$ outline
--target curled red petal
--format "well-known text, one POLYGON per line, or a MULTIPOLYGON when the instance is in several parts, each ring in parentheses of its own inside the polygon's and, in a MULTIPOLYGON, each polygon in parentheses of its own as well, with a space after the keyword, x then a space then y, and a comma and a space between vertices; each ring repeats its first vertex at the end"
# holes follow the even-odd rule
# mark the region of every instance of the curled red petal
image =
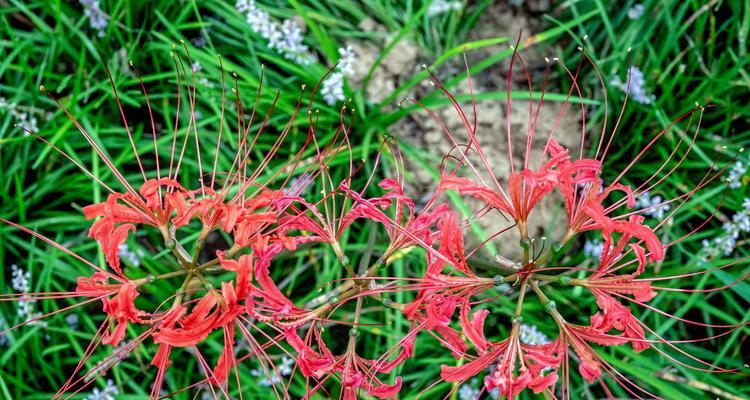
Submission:
POLYGON ((210 380, 215 385, 223 385, 227 380, 230 370, 237 362, 234 352, 234 334, 235 330, 233 325, 225 326, 224 341, 224 346, 221 354, 214 369, 210 380))
POLYGON ((557 372, 553 371, 544 376, 538 376, 534 378, 528 383, 528 387, 536 394, 538 394, 548 389, 557 382, 558 378, 557 372))
POLYGON ((460 323, 464 334, 475 347, 480 354, 482 354, 488 349, 488 343, 484 335, 484 322, 489 312, 488 310, 480 310, 474 313, 470 321, 469 318, 470 311, 468 299, 462 305, 460 313, 460 323))
POLYGON ((385 399, 392 398, 398 394, 401 388, 402 382, 402 378, 396 376, 394 384, 390 385, 383 384, 375 386, 368 386, 366 389, 369 395, 376 397, 380 399, 385 399))
POLYGON ((455 366, 441 365, 441 377, 448 382, 462 382, 486 370, 488 366, 496 362, 502 350, 500 347, 496 347, 472 361, 461 366, 455 366))

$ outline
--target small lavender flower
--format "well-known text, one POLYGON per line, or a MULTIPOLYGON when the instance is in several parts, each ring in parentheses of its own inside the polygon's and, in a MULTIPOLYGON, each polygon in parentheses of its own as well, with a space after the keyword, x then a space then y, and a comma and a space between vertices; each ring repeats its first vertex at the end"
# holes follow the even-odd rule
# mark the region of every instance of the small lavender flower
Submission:
MULTIPOLYGON (((8 345, 8 342, 7 333, 3 333, 5 334, 0 334, 0 347, 4 347, 8 345)), ((7 327, 8 323, 2 315, 0 315, 0 331, 4 331, 7 327)))
POLYGON ((73 313, 66 315, 65 320, 66 324, 68 325, 71 330, 75 330, 78 328, 79 322, 79 318, 77 314, 73 313))
POLYGON ((279 372, 282 376, 288 376, 292 373, 295 362, 292 358, 285 356, 284 355, 281 359, 281 363, 277 367, 277 368, 279 372))
POLYGON ((99 0, 79 0, 79 2, 84 8, 84 14, 89 20, 90 27, 98 31, 98 37, 105 37, 105 30, 108 24, 109 16, 101 9, 99 0))
POLYGON ((731 221, 727 222, 722 225, 722 234, 712 240, 703 240, 702 244, 703 248, 702 259, 710 259, 716 257, 723 253, 724 256, 728 256, 733 252, 736 247, 738 239, 744 234, 750 233, 750 198, 745 198, 742 205, 742 209, 734 214, 731 221))
POLYGON ((22 293, 26 293, 30 291, 30 271, 25 271, 17 266, 16 264, 11 265, 12 277, 12 282, 11 280, 12 288, 15 290, 22 293))
POLYGON ((268 41, 268 48, 275 49, 286 58, 303 65, 309 64, 315 61, 314 57, 307 46, 303 44, 303 37, 301 29, 296 22, 290 19, 284 21, 280 24, 272 20, 269 14, 257 7, 254 0, 238 0, 234 6, 239 12, 244 14, 252 30, 268 41))
POLYGON ((590 257, 598 259, 601 259, 603 251, 603 243, 599 240, 593 240, 591 241, 587 240, 584 244, 583 252, 586 257, 590 257))
POLYGON ((207 43, 207 39, 206 37, 201 35, 192 39, 191 38, 191 43, 197 48, 201 48, 205 47, 207 43))
POLYGON ((143 255, 142 251, 138 248, 136 251, 132 251, 126 243, 123 243, 118 246, 118 256, 123 260, 136 267, 140 266, 143 255))
POLYGON ((743 184, 743 176, 747 173, 748 169, 747 165, 741 161, 738 161, 730 168, 727 179, 729 188, 734 189, 739 189, 743 184))
POLYGON ((519 339, 521 343, 529 345, 541 345, 550 343, 551 341, 543 332, 539 331, 537 327, 534 325, 521 324, 519 331, 519 339))
MULTIPOLYGON (((130 347, 127 342, 123 341, 118 347, 110 347, 111 349, 112 355, 100 361, 91 369, 89 374, 84 377, 84 382, 87 383, 106 373, 110 368, 118 362, 129 357, 133 348, 131 344, 130 347)), ((191 350, 194 348, 186 348, 186 350, 191 350)))
POLYGON ((663 219, 666 212, 668 212, 671 208, 669 204, 662 204, 662 197, 658 195, 651 196, 649 192, 645 191, 638 196, 635 206, 643 210, 642 214, 658 219, 663 219))
POLYGON ((354 65, 356 61, 356 57, 350 45, 345 48, 339 48, 340 59, 336 66, 336 70, 329 75, 323 82, 323 85, 321 89, 321 94, 329 106, 345 99, 344 88, 345 76, 351 75, 354 70, 354 65))
POLYGON ((637 3, 636 3, 628 9, 627 14, 628 18, 632 20, 634 20, 638 19, 644 14, 645 8, 643 4, 637 3))
POLYGON ((344 77, 342 72, 333 72, 322 82, 321 94, 326 102, 330 105, 334 104, 345 99, 344 90, 344 77))
POLYGON ((463 3, 460 1, 434 0, 427 9, 426 14, 429 17, 435 17, 442 14, 453 11, 459 11, 463 9, 463 3))
POLYGON ((630 69, 630 75, 629 80, 622 81, 619 76, 615 76, 610 80, 610 84, 624 92, 627 92, 632 99, 637 102, 643 104, 650 104, 656 99, 654 95, 648 93, 644 76, 641 70, 635 66, 630 69))
POLYGON ((469 382, 465 382, 460 388, 457 393, 460 400, 474 400, 478 399, 481 392, 478 383, 478 379, 473 379, 469 382))
POLYGON ((735 213, 732 219, 733 225, 741 232, 745 233, 750 232, 750 198, 746 198, 743 202, 743 209, 739 212, 735 213))
MULTIPOLYGON (((46 328, 47 324, 46 321, 41 320, 42 313, 36 310, 36 300, 20 299, 17 303, 18 307, 17 314, 27 325, 34 325, 46 328)), ((12 276, 11 284, 14 290, 15 290, 22 294, 27 294, 30 290, 30 280, 31 276, 29 271, 25 271, 21 268, 14 264, 11 266, 12 276)))
MULTIPOLYGON (((213 85, 204 74, 200 73, 203 69, 202 65, 198 61, 194 61, 191 65, 191 69, 193 73, 194 73, 196 77, 196 81, 200 86, 205 88, 209 88, 213 87, 213 85)), ((196 119, 201 119, 199 110, 195 112, 196 119)))
POLYGON ((353 50, 351 45, 346 46, 348 47, 338 49, 339 55, 339 61, 337 67, 340 72, 347 76, 351 75, 354 71, 354 66, 357 58, 353 50))
POLYGON ((94 388, 92 392, 84 400, 115 400, 117 395, 119 395, 119 390, 111 379, 108 379, 104 388, 100 390, 99 388, 94 388))
POLYGON ((34 116, 30 116, 26 113, 20 113, 18 116, 18 122, 15 124, 19 127, 24 129, 24 134, 28 136, 29 132, 38 133, 38 120, 34 116))
POLYGON ((14 102, 8 102, 6 98, 0 96, 0 111, 7 111, 13 118, 16 122, 16 126, 24 129, 24 135, 28 137, 29 133, 39 133, 39 119, 36 117, 39 116, 44 119, 50 119, 51 117, 50 113, 45 113, 41 110, 33 107, 23 107, 14 102))

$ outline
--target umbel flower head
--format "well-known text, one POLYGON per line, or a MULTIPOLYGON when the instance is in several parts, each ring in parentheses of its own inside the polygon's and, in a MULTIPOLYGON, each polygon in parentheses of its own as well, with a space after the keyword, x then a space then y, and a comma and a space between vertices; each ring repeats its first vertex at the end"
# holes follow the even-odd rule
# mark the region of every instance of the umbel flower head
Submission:
MULTIPOLYGON (((36 232, 6 219, 2 221, 67 254, 90 270, 65 292, 3 294, 1 301, 56 301, 80 298, 80 302, 23 321, 2 334, 80 305, 99 315, 99 326, 55 399, 79 392, 131 353, 149 354, 150 398, 203 389, 215 398, 233 398, 246 378, 270 381, 276 398, 397 398, 405 389, 403 371, 411 366, 420 343, 434 342, 457 362, 434 367, 442 382, 463 382, 475 377, 483 379, 484 390, 509 399, 526 390, 557 398, 571 398, 571 369, 590 383, 598 382, 611 398, 609 385, 618 384, 635 397, 653 397, 603 358, 596 348, 628 345, 636 352, 657 351, 689 368, 732 373, 693 356, 643 322, 641 311, 648 310, 690 325, 721 330, 716 336, 691 340, 694 344, 730 333, 742 325, 702 323, 673 315, 648 304, 658 293, 689 289, 671 289, 670 281, 710 272, 706 270, 678 276, 655 276, 652 264, 668 259, 670 248, 688 236, 665 242, 657 231, 698 191, 716 181, 724 170, 708 171, 695 187, 676 197, 637 209, 638 198, 659 186, 682 165, 693 145, 703 108, 695 108, 674 122, 689 121, 683 140, 651 176, 632 176, 633 167, 668 130, 660 131, 623 171, 607 171, 606 158, 618 132, 619 120, 609 132, 606 120, 599 136, 591 139, 582 128, 580 149, 572 150, 555 139, 555 132, 536 132, 535 125, 545 97, 529 101, 529 126, 522 158, 516 156, 510 122, 507 126, 508 171, 491 164, 467 113, 435 75, 429 74, 434 85, 447 96, 466 127, 465 135, 445 130, 453 148, 446 154, 433 192, 420 208, 408 194, 404 158, 397 140, 387 135, 370 162, 355 162, 351 148, 357 144, 347 103, 341 108, 334 125, 323 127, 314 108, 318 84, 309 92, 304 85, 287 123, 277 126, 269 123, 278 95, 261 118, 262 74, 255 101, 248 110, 235 89, 236 121, 224 121, 225 97, 222 71, 221 121, 215 136, 198 134, 196 81, 183 67, 192 63, 188 52, 186 64, 180 54, 174 55, 177 86, 176 123, 171 133, 156 128, 147 90, 134 66, 149 116, 151 155, 138 151, 146 147, 133 134, 111 75, 112 90, 137 166, 138 182, 131 182, 61 101, 42 87, 86 139, 118 185, 112 186, 65 152, 51 145, 110 193, 105 200, 82 208, 91 224, 87 235, 99 244, 105 264, 99 265, 36 232), (522 257, 486 259, 485 241, 478 243, 466 230, 487 213, 499 213, 507 222, 489 240, 499 240, 517 230, 522 257), (549 246, 528 228, 542 199, 558 198, 567 216, 566 231, 549 246), (577 239, 591 231, 603 238, 598 265, 574 263, 577 239), (334 266, 330 279, 290 288, 291 279, 314 279, 293 261, 303 259, 334 266), (523 341, 522 320, 532 314, 555 328, 548 341, 523 341), (137 238, 157 250, 138 266, 123 262, 122 245, 137 238), (587 293, 597 308, 582 318, 579 310, 566 310, 559 294, 576 290, 587 293), (465 220, 443 199, 449 191, 474 199, 480 210, 465 220), (203 378, 186 386, 169 377, 172 372, 188 365, 203 378), (281 161, 279 151, 293 134, 302 145, 281 161), (258 363, 265 376, 244 376, 240 363, 258 363), (643 217, 656 207, 669 212, 651 224, 643 217), (183 97, 187 97, 187 129, 178 129, 183 97), (228 168, 219 170, 222 148, 233 155, 228 168), (277 368, 275 359, 295 359, 293 370, 277 368), (418 265, 409 271, 393 266, 404 257, 418 265), (406 328, 397 332, 389 322, 398 313, 406 328), (112 348, 111 355, 92 363, 102 346, 112 348), (196 166, 197 176, 185 177, 186 163, 196 166), (545 135, 542 148, 534 149, 534 135, 545 135), (366 239, 366 246, 351 241, 354 236, 366 239), (187 354, 194 362, 187 365, 179 354, 187 354), (538 162, 531 162, 534 150, 542 155, 538 162), (213 156, 205 159, 207 143, 213 156), (407 301, 392 301, 393 293, 407 301)), ((573 105, 573 91, 580 93, 577 77, 588 59, 584 51, 574 72, 563 68, 573 81, 563 108, 573 105)), ((515 50, 508 75, 519 62, 532 88, 531 77, 515 50)), ((510 88, 505 110, 511 110, 510 88)))
MULTIPOLYGON (((503 237, 509 230, 518 230, 522 259, 513 261, 499 255, 498 264, 488 266, 476 260, 487 240, 466 251, 458 224, 452 229, 443 226, 438 250, 428 255, 428 267, 417 298, 405 307, 406 316, 433 335, 461 361, 455 366, 443 365, 441 376, 447 382, 463 382, 484 374, 484 389, 512 399, 525 389, 555 397, 571 398, 570 362, 577 362, 580 376, 589 383, 600 382, 604 394, 613 397, 607 385, 614 381, 634 397, 655 397, 600 356, 595 347, 629 345, 636 352, 652 349, 688 368, 710 372, 734 372, 701 360, 685 351, 639 319, 639 310, 651 310, 689 325, 721 329, 720 337, 745 325, 708 324, 675 316, 646 304, 660 292, 673 290, 652 284, 656 281, 668 281, 711 272, 701 271, 685 275, 644 278, 650 266, 665 259, 668 249, 684 240, 696 230, 671 242, 663 242, 656 233, 700 189, 715 181, 727 167, 710 170, 691 189, 674 198, 653 202, 647 194, 676 172, 691 151, 699 131, 703 107, 696 107, 658 133, 634 156, 623 171, 606 171, 606 158, 618 132, 621 112, 611 132, 607 132, 607 114, 600 136, 591 138, 585 128, 581 132, 577 155, 557 141, 557 122, 551 132, 535 131, 545 96, 533 101, 531 76, 515 47, 508 74, 507 114, 511 111, 510 89, 514 66, 520 64, 529 87, 529 129, 520 151, 514 152, 516 133, 512 132, 509 114, 507 128, 508 171, 501 171, 489 162, 485 145, 478 138, 476 123, 435 75, 428 71, 433 85, 449 98, 466 131, 461 135, 446 128, 447 124, 437 119, 453 146, 441 168, 438 192, 458 192, 461 196, 474 198, 480 204, 472 219, 496 211, 508 222, 491 237, 503 237), (564 208, 568 226, 560 238, 534 238, 527 223, 535 218, 535 207, 547 197, 557 197, 564 208), (682 138, 666 160, 649 176, 632 176, 633 168, 665 133, 685 119, 688 123, 682 138), (551 324, 557 326, 558 334, 548 343, 529 344, 520 342, 520 329, 528 302, 541 305, 551 324), (598 310, 578 323, 547 294, 574 287, 586 289, 594 299, 598 310), (490 288, 511 284, 501 295, 516 301, 510 317, 505 339, 489 340, 484 323, 495 310, 490 288), (590 230, 602 237, 602 253, 597 266, 565 265, 566 251, 574 250, 574 238, 590 230), (653 216, 656 208, 664 210, 654 225, 647 225, 645 216, 653 216), (479 276, 480 270, 497 272, 494 282, 479 276), (541 149, 533 149, 534 135, 545 135, 541 149), (535 151, 542 153, 538 163, 532 163, 530 155, 535 151), (638 209, 641 197, 648 198, 648 206, 638 209), (674 352, 692 364, 679 361, 668 353, 674 352), (444 264, 439 256, 454 257, 444 264), (637 187, 624 181, 641 182, 637 187), (453 244, 460 244, 457 248, 445 249, 453 244)), ((568 101, 575 92, 581 94, 577 79, 585 61, 594 65, 581 48, 581 60, 573 72, 562 67, 572 80, 568 101)), ((476 111, 467 65, 467 80, 472 97, 471 108, 476 111)), ((551 67, 549 60, 544 85, 546 89, 551 67)), ((695 343, 715 339, 711 337, 689 340, 695 343)), ((564 102, 560 116, 573 103, 564 102)), ((416 99, 414 103, 438 117, 416 99)), ((581 102, 584 128, 586 107, 581 102)), ((705 292, 720 291, 726 285, 705 292)))

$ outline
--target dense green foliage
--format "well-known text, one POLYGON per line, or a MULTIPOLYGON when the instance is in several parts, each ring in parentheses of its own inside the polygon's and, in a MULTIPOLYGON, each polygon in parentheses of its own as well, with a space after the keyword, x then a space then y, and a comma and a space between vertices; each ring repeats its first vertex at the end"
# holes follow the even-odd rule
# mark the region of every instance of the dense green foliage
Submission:
MULTIPOLYGON (((103 266, 103 255, 86 233, 89 226, 79 209, 104 197, 106 192, 55 150, 14 126, 20 120, 7 104, 37 118, 39 135, 88 167, 108 185, 116 182, 66 115, 38 89, 43 83, 96 139, 132 183, 140 178, 105 69, 109 66, 142 154, 151 151, 150 127, 141 88, 127 63, 132 60, 144 80, 159 127, 170 133, 174 127, 177 81, 170 52, 188 62, 181 41, 188 45, 191 59, 200 63, 197 110, 205 166, 211 164, 221 113, 222 77, 219 55, 223 66, 228 103, 234 103, 232 72, 237 74, 237 90, 246 106, 254 101, 262 69, 263 81, 258 109, 265 115, 279 91, 267 134, 262 135, 254 151, 267 151, 296 108, 302 83, 313 87, 337 60, 338 50, 348 40, 407 40, 422 48, 420 58, 452 89, 466 84, 462 77, 443 76, 443 65, 463 66, 462 54, 516 40, 504 37, 475 41, 469 36, 492 1, 476 1, 462 11, 427 17, 428 1, 259 1, 276 18, 302 17, 307 27, 306 43, 321 61, 302 68, 269 49, 229 1, 104 1, 101 6, 111 17, 103 37, 97 36, 77 1, 0 1, 0 94, 6 106, 0 107, 0 217, 22 224, 103 266), (369 17, 385 28, 382 32, 365 31, 358 26, 369 17)), ((747 166, 749 158, 739 149, 750 144, 749 63, 750 0, 720 1, 643 1, 647 18, 628 19, 628 6, 597 0, 560 2, 540 18, 540 33, 523 33, 526 43, 561 57, 573 69, 582 37, 587 34, 586 49, 603 74, 610 104, 610 125, 625 95, 608 83, 613 75, 625 76, 630 58, 642 70, 656 101, 649 105, 628 102, 607 167, 619 172, 652 137, 695 104, 716 106, 705 111, 691 157, 661 187, 660 194, 669 199, 693 187, 712 166, 724 167, 736 154, 747 166)), ((47 399, 66 381, 103 318, 96 303, 77 310, 77 328, 71 328, 64 313, 47 318, 48 327, 30 326, 11 331, 0 351, 0 397, 10 399, 47 399)), ((705 260, 701 242, 723 235, 722 222, 729 221, 748 195, 747 177, 737 190, 714 184, 691 199, 660 233, 672 241, 693 230, 721 205, 716 217, 702 230, 669 250, 661 274, 683 274, 721 265, 750 254, 742 236, 732 254, 705 260)), ((602 350, 602 355, 633 381, 665 398, 746 398, 750 393, 746 375, 706 374, 677 364, 653 349, 636 355, 628 346, 602 350)), ((82 263, 7 225, 0 226, 0 289, 11 294, 11 264, 30 270, 33 291, 66 291, 74 288, 76 276, 91 274, 82 263)), ((428 75, 417 67, 390 96, 378 104, 367 100, 365 87, 346 87, 355 111, 351 140, 354 159, 365 159, 362 178, 372 170, 372 156, 387 133, 399 138, 398 122, 417 110, 405 103, 401 108, 395 104, 428 75)), ((749 319, 750 284, 742 282, 716 294, 665 292, 650 304, 679 316, 716 324, 734 324, 749 319)), ((450 391, 452 384, 439 382, 439 364, 456 362, 436 341, 425 340, 418 345, 415 357, 398 372, 404 377, 403 398, 412 398, 430 386, 423 398, 438 398, 450 391)), ((344 274, 330 253, 291 258, 279 275, 292 275, 286 291, 321 289, 344 274)), ((681 347, 702 359, 747 373, 748 327, 743 327, 722 338, 681 347)), ((147 368, 153 351, 141 348, 108 373, 126 400, 147 397, 155 370, 147 368)), ((653 172, 677 145, 687 122, 680 121, 635 166, 628 179, 653 172)), ((642 320, 673 341, 716 335, 715 330, 690 327, 644 308, 642 320)), ((580 79, 583 100, 590 106, 586 127, 597 132, 603 119, 603 92, 594 68, 587 67, 580 79)), ((731 269, 680 280, 679 287, 689 289, 726 285, 745 277, 750 268, 742 263, 731 269)), ((290 135, 262 179, 272 180, 276 167, 302 146, 307 116, 296 121, 290 135)), ((382 339, 366 342, 373 346, 392 346, 408 327, 408 321, 394 312, 387 326, 363 328, 382 339)), ((218 157, 219 171, 229 169, 236 150, 236 114, 230 108, 225 117, 226 140, 218 157)), ((324 142, 335 130, 340 108, 317 99, 314 108, 319 110, 318 132, 324 142)), ((244 398, 275 398, 272 391, 257 384, 250 371, 258 366, 251 361, 241 367, 244 398)), ((195 361, 181 361, 182 374, 173 374, 164 392, 181 389, 202 377, 195 361)), ((435 174, 441 155, 426 154, 403 142, 404 156, 435 174)), ((507 45, 470 63, 474 75, 510 58, 507 45)), ((145 235, 128 245, 150 255, 142 261, 152 271, 165 270, 161 254, 145 246, 145 235)), ((586 314, 595 299, 550 291, 556 301, 586 314)), ((554 71, 548 100, 563 101, 570 78, 560 69, 554 71)), ((576 398, 601 398, 601 390, 571 375, 576 398)), ((15 302, 0 303, 0 331, 18 322, 15 302)), ((194 180, 199 176, 194 147, 188 147, 182 176, 194 180)), ((395 272, 422 268, 420 254, 409 254, 394 263, 395 272)), ((346 240, 351 249, 367 249, 370 232, 366 228, 346 240)), ((63 300, 38 303, 39 311, 50 312, 72 303, 63 300)), ((552 335, 555 326, 539 312, 540 320, 526 320, 552 335)), ((446 98, 436 92, 423 100, 432 107, 449 106, 446 98)), ((333 162, 333 175, 346 175, 348 160, 343 157, 333 162)), ((504 87, 476 96, 504 101, 504 87)), ((180 132, 184 134, 189 113, 183 103, 180 132)), ((158 137, 162 149, 171 146, 171 134, 158 137)), ((305 387, 301 377, 291 391, 296 398, 305 387)), ((684 357, 663 347, 669 356, 696 365, 684 357)), ((195 393, 180 393, 174 398, 191 399, 195 393)), ((627 397, 627 391, 615 388, 613 395, 627 397)), ((378 56, 385 58, 393 46, 386 46, 378 56)), ((522 90, 512 94, 521 99, 529 93, 522 90)), ((377 175, 387 174, 387 166, 376 170, 377 175)), ((107 378, 100 378, 93 386, 103 386, 107 378)), ((147 170, 154 161, 144 157, 147 170)))

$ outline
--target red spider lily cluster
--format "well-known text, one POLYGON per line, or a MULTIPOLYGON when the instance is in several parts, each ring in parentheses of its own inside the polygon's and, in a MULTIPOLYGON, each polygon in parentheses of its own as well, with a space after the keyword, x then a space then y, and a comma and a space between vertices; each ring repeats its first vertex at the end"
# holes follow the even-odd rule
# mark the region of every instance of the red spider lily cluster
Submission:
MULTIPOLYGON (((581 376, 590 383, 599 382, 608 394, 607 381, 619 383, 635 396, 652 396, 608 364, 594 348, 629 344, 637 352, 663 345, 711 368, 715 367, 688 355, 641 321, 633 304, 643 308, 662 288, 652 282, 680 277, 642 278, 651 263, 661 261, 674 242, 663 242, 654 232, 664 223, 648 224, 634 204, 638 195, 659 185, 687 157, 692 141, 682 155, 678 146, 663 167, 636 187, 623 183, 624 177, 646 150, 635 156, 631 165, 608 182, 603 162, 615 135, 606 135, 606 124, 591 157, 584 157, 583 147, 576 157, 548 132, 540 163, 531 166, 530 155, 537 113, 531 112, 525 158, 514 157, 508 124, 509 171, 502 175, 490 163, 465 112, 434 75, 431 81, 449 97, 466 126, 465 141, 448 131, 453 148, 441 167, 440 179, 431 197, 419 206, 405 192, 404 162, 396 140, 386 139, 371 167, 389 164, 392 175, 371 186, 373 175, 359 180, 351 152, 351 121, 342 108, 338 125, 322 144, 315 113, 309 112, 304 146, 273 173, 267 173, 297 118, 296 111, 266 154, 258 160, 254 144, 271 130, 267 121, 255 122, 257 101, 247 119, 240 98, 235 160, 229 170, 218 174, 216 157, 209 180, 201 169, 196 190, 180 184, 180 167, 193 128, 197 156, 201 153, 195 118, 196 89, 187 87, 191 115, 184 140, 174 131, 167 174, 162 175, 154 125, 155 176, 149 177, 135 148, 143 180, 136 191, 64 106, 53 97, 109 167, 123 189, 113 190, 79 164, 75 163, 111 192, 105 201, 83 208, 85 217, 93 222, 88 235, 100 244, 107 266, 97 266, 37 233, 5 220, 92 267, 93 275, 79 277, 75 292, 24 294, 23 298, 45 299, 82 296, 84 305, 100 301, 104 320, 75 371, 56 396, 81 390, 106 367, 78 374, 97 347, 103 344, 119 348, 112 357, 119 360, 141 343, 153 343, 151 365, 157 370, 150 397, 162 397, 162 382, 174 359, 174 349, 190 349, 206 378, 194 386, 207 387, 215 397, 229 397, 229 384, 239 378, 238 364, 249 357, 259 359, 268 377, 279 377, 274 389, 279 398, 290 398, 291 380, 283 381, 270 353, 285 353, 296 360, 295 374, 301 374, 306 383, 306 398, 320 392, 348 400, 364 395, 394 399, 401 391, 402 379, 392 373, 411 360, 420 341, 436 341, 458 362, 440 367, 441 380, 456 383, 483 376, 485 389, 510 399, 526 389, 554 397, 570 398, 570 363, 575 363, 581 376), (483 210, 502 214, 508 222, 495 237, 514 229, 519 233, 522 259, 481 260, 483 244, 475 245, 466 231, 473 218, 464 219, 445 200, 447 191, 476 199, 483 210), (328 284, 323 294, 296 296, 280 287, 285 258, 314 248, 329 249, 344 278, 328 284), (155 230, 164 241, 152 245, 169 253, 174 271, 132 278, 122 266, 117 249, 141 230, 155 230), (392 348, 374 356, 360 354, 365 303, 378 305, 379 312, 403 313, 411 328, 392 348), (545 249, 527 228, 541 199, 556 197, 565 207, 567 232, 545 249), (575 287, 586 289, 596 300, 597 310, 587 318, 572 320, 550 297, 547 287, 575 287), (519 331, 529 302, 539 302, 559 333, 547 344, 523 344, 519 331), (565 266, 561 261, 583 232, 597 231, 603 239, 603 252, 597 267, 565 266), (419 248, 423 273, 413 276, 394 276, 389 269, 394 259, 419 248), (139 309, 135 300, 156 283, 173 285, 174 293, 155 309, 139 309), (347 235, 365 229, 379 229, 378 243, 363 253, 347 246, 347 235), (202 354, 205 344, 220 335, 224 345, 213 361, 202 354), (501 340, 484 324, 489 316, 507 326, 507 335, 501 340), (206 250, 210 234, 227 238, 222 249, 206 250), (346 155, 344 178, 335 179, 333 161, 346 155), (348 336, 343 339, 325 333, 329 326, 348 326, 348 336), (515 301, 515 309, 506 310, 492 302, 499 295, 515 301), (408 303, 396 303, 387 296, 396 292, 412 293, 408 303), (245 340, 251 347, 249 356, 238 355, 236 340, 245 340), (186 248, 185 232, 197 232, 191 249, 186 248)), ((716 179, 721 171, 709 173, 689 192, 664 202, 673 205, 670 217, 698 190, 716 179)), ((690 121, 703 110, 695 109, 680 119, 690 121)), ((573 76, 573 94, 582 61, 573 76)), ((2 300, 20 300, 18 295, 5 295, 2 300)), ((220 127, 215 153, 223 141, 220 127)), ((543 97, 529 107, 542 107, 543 97)), ((312 112, 314 90, 307 105, 312 112)), ((656 134, 649 147, 667 131, 656 134)), ((301 109, 305 89, 295 110, 301 109)), ((714 326, 731 331, 735 326, 714 326)), ((133 138, 122 114, 132 144, 133 138)))

